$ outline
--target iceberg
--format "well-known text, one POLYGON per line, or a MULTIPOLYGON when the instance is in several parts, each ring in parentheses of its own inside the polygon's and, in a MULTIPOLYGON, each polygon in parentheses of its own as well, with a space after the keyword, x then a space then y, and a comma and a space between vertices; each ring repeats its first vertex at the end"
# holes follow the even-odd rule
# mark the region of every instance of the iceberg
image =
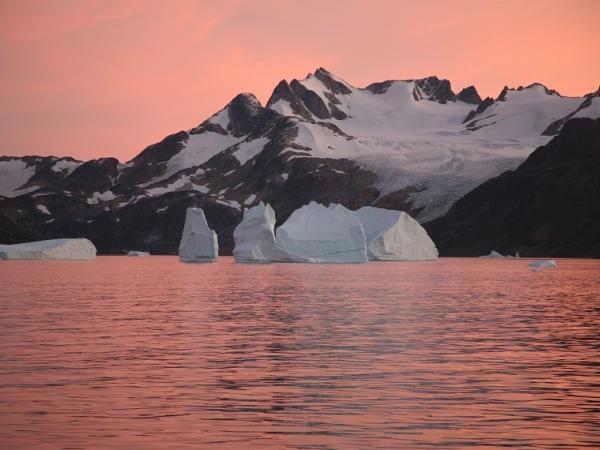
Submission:
POLYGON ((557 266, 556 262, 553 260, 535 260, 529 263, 530 268, 531 267, 542 268, 556 268, 557 266))
POLYGON ((438 259, 438 253, 436 246, 423 227, 406 212, 366 206, 352 212, 340 205, 336 205, 337 210, 342 208, 356 216, 362 225, 365 233, 367 245, 368 260, 425 261, 438 259))
POLYGON ((252 208, 244 209, 243 218, 239 225, 235 228, 233 236, 235 244, 233 255, 237 262, 309 262, 307 259, 297 255, 290 254, 278 246, 275 238, 274 229, 276 220, 275 213, 269 204, 260 203, 252 208))
POLYGON ((493 250, 487 255, 480 256, 480 258, 497 259, 501 259, 506 258, 505 256, 498 252, 494 250, 493 250))
POLYGON ((66 238, 62 239, 55 239, 8 245, 4 245, 0 244, 0 259, 51 260, 51 259, 62 260, 90 260, 95 258, 97 250, 92 242, 84 238, 77 238, 75 239, 66 238))
POLYGON ((139 251, 134 251, 132 250, 127 253, 127 256, 134 257, 141 257, 150 256, 150 254, 149 252, 139 251))
POLYGON ((180 261, 185 262, 208 262, 217 260, 218 256, 218 241, 217 234, 209 228, 202 208, 187 208, 184 227, 179 247, 179 253, 180 261))
POLYGON ((313 201, 293 212, 285 223, 276 230, 276 241, 279 247, 289 254, 296 255, 306 258, 311 262, 326 263, 357 263, 368 262, 366 240, 363 228, 359 220, 347 210, 339 208, 327 208, 313 201))

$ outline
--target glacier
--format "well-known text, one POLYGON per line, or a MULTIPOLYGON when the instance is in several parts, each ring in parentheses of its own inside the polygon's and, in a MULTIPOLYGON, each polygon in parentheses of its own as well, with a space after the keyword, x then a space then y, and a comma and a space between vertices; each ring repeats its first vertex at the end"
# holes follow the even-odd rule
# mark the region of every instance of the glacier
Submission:
POLYGON ((276 232, 276 241, 279 246, 288 253, 308 258, 311 262, 326 263, 359 263, 368 262, 366 238, 363 228, 359 220, 351 214, 329 208, 313 201, 293 212, 284 224, 279 227, 276 232))
POLYGON ((235 228, 233 236, 234 236, 235 247, 232 254, 237 262, 310 262, 309 259, 287 252, 278 246, 275 237, 274 230, 276 219, 274 211, 268 203, 260 202, 258 205, 244 210, 243 218, 240 224, 235 228))
POLYGON ((437 260, 438 254, 436 246, 423 227, 406 212, 366 206, 354 211, 354 215, 358 218, 363 227, 367 242, 367 253, 370 260, 421 261, 426 260, 437 260))
POLYGON ((16 260, 20 259, 29 260, 90 260, 95 258, 96 254, 96 248, 92 242, 84 238, 69 239, 71 238, 64 238, 23 243, 19 244, 5 245, 0 244, 0 259, 11 259, 16 260))
POLYGON ((186 217, 181 240, 179 246, 179 253, 180 261, 185 262, 207 262, 216 261, 218 257, 218 240, 216 232, 209 228, 204 212, 201 208, 189 207, 186 211, 186 217))

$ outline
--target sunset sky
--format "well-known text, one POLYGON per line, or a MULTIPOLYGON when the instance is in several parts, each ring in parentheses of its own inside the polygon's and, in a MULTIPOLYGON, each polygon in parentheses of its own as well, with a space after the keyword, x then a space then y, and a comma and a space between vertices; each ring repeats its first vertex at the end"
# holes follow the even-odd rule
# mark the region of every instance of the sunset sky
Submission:
POLYGON ((225 105, 238 92, 254 92, 264 104, 279 79, 302 78, 321 65, 355 86, 362 87, 377 80, 414 78, 435 75, 451 80, 455 92, 473 83, 482 95, 496 96, 505 84, 516 87, 539 81, 565 95, 579 96, 597 89, 600 83, 600 0, 547 1, 434 1, 419 2, 389 1, 275 1, 91 0, 55 1, 0 0, 0 155, 70 155, 82 160, 113 155, 125 162, 150 144, 175 131, 193 127, 225 105))

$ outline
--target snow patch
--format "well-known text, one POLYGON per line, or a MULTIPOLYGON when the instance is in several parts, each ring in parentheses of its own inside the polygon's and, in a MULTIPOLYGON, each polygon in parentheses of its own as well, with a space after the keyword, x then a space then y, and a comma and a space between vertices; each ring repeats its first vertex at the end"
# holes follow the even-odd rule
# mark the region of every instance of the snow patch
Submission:
POLYGON ((51 215, 50 211, 49 211, 45 205, 39 204, 35 206, 38 210, 44 214, 49 215, 51 215))

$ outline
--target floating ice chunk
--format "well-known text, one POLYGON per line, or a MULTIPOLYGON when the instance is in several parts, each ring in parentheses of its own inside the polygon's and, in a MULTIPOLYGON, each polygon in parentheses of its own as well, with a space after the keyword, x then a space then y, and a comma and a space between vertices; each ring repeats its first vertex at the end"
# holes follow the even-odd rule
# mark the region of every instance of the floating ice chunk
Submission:
POLYGON ((404 261, 437 260, 438 256, 437 248, 423 227, 406 212, 366 206, 353 212, 361 223, 365 233, 367 242, 368 256, 370 260, 395 260, 404 261))
POLYGON ((506 257, 493 249, 490 253, 491 254, 480 256, 480 258, 491 258, 502 259, 506 257))
POLYGON ((67 239, 56 239, 39 241, 9 245, 0 245, 0 259, 39 259, 43 260, 52 259, 62 259, 85 260, 95 259, 96 253, 96 249, 92 242, 85 238, 67 239))
POLYGON ((202 208, 187 208, 185 223, 179 247, 179 254, 181 262, 204 262, 215 261, 218 257, 218 241, 216 233, 209 228, 202 208))
POLYGON ((233 254, 237 262, 300 262, 307 261, 307 259, 297 255, 293 255, 285 251, 278 246, 275 239, 274 229, 276 220, 274 210, 267 204, 261 203, 249 209, 245 209, 242 221, 234 230, 234 236, 235 246, 233 254))
POLYGON ((127 256, 134 257, 141 257, 150 256, 150 254, 149 252, 139 251, 134 251, 132 250, 127 253, 127 256))
POLYGON ((557 266, 556 262, 553 260, 535 260, 529 263, 530 268, 531 267, 542 268, 556 268, 557 266))
POLYGON ((288 253, 308 258, 315 262, 330 263, 351 263, 368 262, 365 233, 359 220, 353 215, 343 211, 325 207, 315 202, 312 202, 293 212, 286 222, 277 229, 276 236, 276 241, 279 246, 288 253))

